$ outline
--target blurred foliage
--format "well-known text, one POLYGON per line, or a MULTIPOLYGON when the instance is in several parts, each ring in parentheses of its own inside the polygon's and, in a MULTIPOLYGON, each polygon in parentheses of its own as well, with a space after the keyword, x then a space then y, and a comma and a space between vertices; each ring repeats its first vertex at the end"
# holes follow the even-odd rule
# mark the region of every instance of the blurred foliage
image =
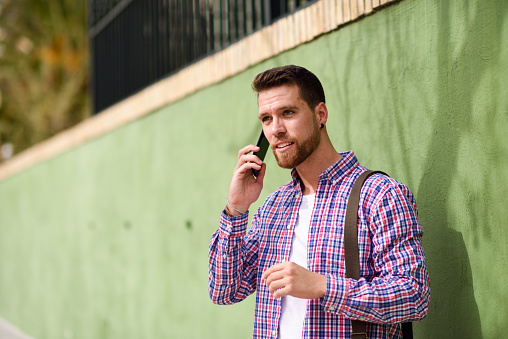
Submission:
POLYGON ((90 105, 88 95, 89 60, 86 21, 86 0, 0 0, 0 144, 11 143, 17 153, 74 125, 90 115, 90 105))

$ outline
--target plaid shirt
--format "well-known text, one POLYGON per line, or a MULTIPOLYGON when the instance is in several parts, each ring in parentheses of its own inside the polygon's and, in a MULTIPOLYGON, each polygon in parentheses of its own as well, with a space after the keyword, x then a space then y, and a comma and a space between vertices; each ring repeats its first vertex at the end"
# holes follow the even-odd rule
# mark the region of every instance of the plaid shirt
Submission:
MULTIPOLYGON (((344 157, 320 175, 308 236, 308 270, 327 276, 327 291, 323 298, 308 300, 302 338, 351 338, 351 319, 366 321, 368 338, 401 338, 401 332, 397 323, 422 320, 427 313, 430 294, 425 257, 421 241, 422 228, 418 220, 414 197, 408 188, 395 180, 380 174, 375 174, 368 178, 362 189, 358 214, 358 234, 361 277, 359 281, 345 277, 343 234, 347 200, 354 181, 366 168, 360 166, 353 152, 340 153, 344 157)), ((287 261, 290 254, 293 232, 298 215, 302 193, 297 174, 294 169, 291 174, 294 179, 271 194, 253 217, 251 228, 247 230, 248 214, 229 218, 223 211, 219 228, 213 235, 209 249, 209 295, 215 304, 232 304, 243 300, 257 290, 253 338, 277 338, 282 300, 273 298, 261 276, 264 271, 276 263, 287 261)))

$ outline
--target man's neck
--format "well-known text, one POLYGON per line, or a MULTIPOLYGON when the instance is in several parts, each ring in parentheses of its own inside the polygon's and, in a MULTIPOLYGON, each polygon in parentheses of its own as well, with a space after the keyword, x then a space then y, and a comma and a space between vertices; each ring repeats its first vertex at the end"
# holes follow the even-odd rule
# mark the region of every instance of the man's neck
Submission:
POLYGON ((302 184, 302 191, 305 196, 316 192, 320 174, 342 158, 340 154, 336 152, 331 143, 325 141, 325 143, 320 145, 303 163, 296 167, 300 179, 302 184))

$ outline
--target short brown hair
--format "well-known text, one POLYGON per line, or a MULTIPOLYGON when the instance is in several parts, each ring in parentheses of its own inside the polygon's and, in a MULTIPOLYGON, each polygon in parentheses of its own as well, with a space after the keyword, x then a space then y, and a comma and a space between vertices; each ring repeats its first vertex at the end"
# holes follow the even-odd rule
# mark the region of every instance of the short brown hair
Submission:
POLYGON ((265 90, 284 85, 297 85, 299 89, 299 93, 301 97, 308 105, 312 110, 321 102, 325 103, 325 96, 323 88, 318 78, 313 73, 302 67, 293 65, 287 65, 273 68, 265 71, 256 76, 252 84, 252 88, 258 93, 265 90))

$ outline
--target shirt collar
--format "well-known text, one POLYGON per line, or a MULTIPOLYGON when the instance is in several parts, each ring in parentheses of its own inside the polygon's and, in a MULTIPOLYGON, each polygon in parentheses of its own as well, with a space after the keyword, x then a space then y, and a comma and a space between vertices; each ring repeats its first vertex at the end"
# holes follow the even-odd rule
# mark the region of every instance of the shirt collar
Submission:
MULTIPOLYGON (((345 152, 338 152, 342 157, 341 159, 322 172, 318 181, 325 180, 329 181, 335 184, 341 180, 359 165, 359 163, 353 151, 349 151, 345 152)), ((291 169, 291 174, 293 181, 294 187, 299 187, 300 180, 297 172, 295 168, 291 169)))

